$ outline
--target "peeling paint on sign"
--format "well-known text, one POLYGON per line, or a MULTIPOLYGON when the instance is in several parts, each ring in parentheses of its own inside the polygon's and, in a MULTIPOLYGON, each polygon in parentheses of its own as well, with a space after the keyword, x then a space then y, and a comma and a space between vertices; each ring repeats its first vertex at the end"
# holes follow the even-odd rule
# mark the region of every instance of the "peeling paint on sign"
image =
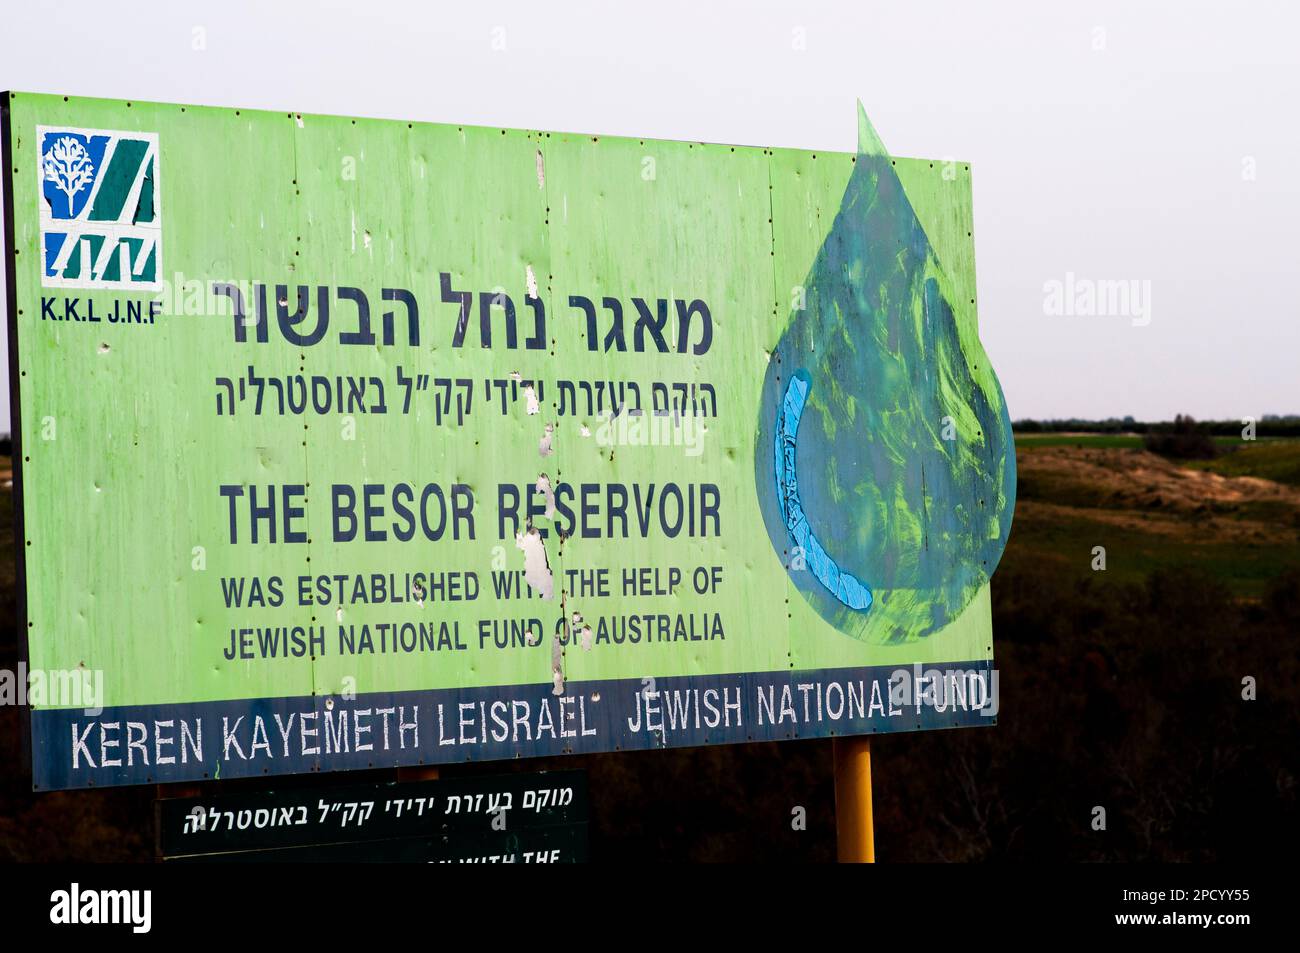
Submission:
POLYGON ((535 485, 535 492, 542 495, 545 501, 545 507, 544 514, 545 518, 550 519, 554 517, 556 511, 555 506, 555 496, 548 476, 544 472, 538 476, 535 485))
POLYGON ((538 530, 530 527, 527 531, 515 535, 516 548, 523 551, 525 559, 525 579, 528 585, 544 599, 549 600, 553 598, 553 578, 548 562, 544 542, 538 530))

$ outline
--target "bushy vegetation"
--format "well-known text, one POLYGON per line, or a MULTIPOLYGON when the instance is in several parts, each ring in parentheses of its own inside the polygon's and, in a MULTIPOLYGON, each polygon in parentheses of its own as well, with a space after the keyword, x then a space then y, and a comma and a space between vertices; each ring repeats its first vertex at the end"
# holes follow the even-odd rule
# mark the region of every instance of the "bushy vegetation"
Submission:
POLYGON ((1148 430, 1143 439, 1145 449, 1163 456, 1184 460, 1202 460, 1213 459, 1218 453, 1217 447, 1208 429, 1198 425, 1191 416, 1178 415, 1170 429, 1148 430))

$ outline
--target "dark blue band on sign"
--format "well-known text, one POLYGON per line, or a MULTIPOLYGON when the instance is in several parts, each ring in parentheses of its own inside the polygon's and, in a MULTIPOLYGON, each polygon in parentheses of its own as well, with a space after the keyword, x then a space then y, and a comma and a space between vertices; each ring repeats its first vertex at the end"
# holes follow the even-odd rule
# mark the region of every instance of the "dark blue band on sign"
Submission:
POLYGON ((905 666, 882 666, 822 670, 569 682, 563 695, 554 695, 551 684, 441 689, 359 695, 354 698, 311 696, 115 707, 91 714, 77 708, 32 711, 34 788, 41 790, 204 780, 630 750, 852 735, 994 724, 997 705, 996 683, 989 660, 905 666))

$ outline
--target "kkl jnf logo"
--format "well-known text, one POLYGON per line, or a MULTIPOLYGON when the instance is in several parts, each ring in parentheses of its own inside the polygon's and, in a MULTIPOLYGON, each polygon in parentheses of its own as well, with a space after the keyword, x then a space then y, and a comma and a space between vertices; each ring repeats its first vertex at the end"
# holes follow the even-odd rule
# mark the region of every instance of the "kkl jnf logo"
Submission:
POLYGON ((160 166, 157 134, 37 126, 40 157, 37 165, 43 269, 43 287, 137 290, 157 290, 162 252, 160 166))

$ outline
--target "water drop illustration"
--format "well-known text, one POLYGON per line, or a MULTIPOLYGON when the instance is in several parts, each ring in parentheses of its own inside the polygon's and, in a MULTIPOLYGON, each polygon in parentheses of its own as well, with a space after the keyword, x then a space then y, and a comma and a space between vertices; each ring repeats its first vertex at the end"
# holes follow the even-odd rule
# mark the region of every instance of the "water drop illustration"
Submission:
POLYGON ((880 643, 915 640, 932 634, 956 619, 990 578, 1008 538, 1015 495, 1015 461, 1010 419, 1000 386, 974 330, 973 311, 960 308, 952 284, 874 128, 859 110, 859 151, 832 226, 808 272, 800 307, 792 310, 765 374, 755 455, 755 479, 766 529, 776 553, 798 551, 787 572, 798 590, 821 617, 851 638, 880 643))

